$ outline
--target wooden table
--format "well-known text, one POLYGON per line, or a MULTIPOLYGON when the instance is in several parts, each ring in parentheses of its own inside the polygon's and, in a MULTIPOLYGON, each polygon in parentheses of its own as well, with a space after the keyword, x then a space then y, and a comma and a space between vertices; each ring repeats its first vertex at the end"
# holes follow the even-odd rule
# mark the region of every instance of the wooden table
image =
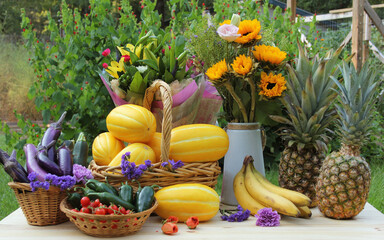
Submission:
MULTIPOLYGON (((205 223, 201 223, 196 230, 189 230, 185 224, 178 223, 179 231, 176 235, 170 236, 162 234, 160 227, 161 227, 160 218, 156 216, 150 217, 141 230, 135 234, 113 239, 143 239, 147 240, 156 239, 191 239, 195 240, 206 239, 226 239, 237 240, 248 239, 263 240, 270 239, 287 240, 291 239, 298 240, 303 239, 308 240, 343 239, 370 240, 379 239, 384 240, 384 215, 367 203, 364 210, 356 217, 351 220, 335 220, 323 217, 317 208, 312 209, 313 214, 312 218, 308 219, 293 218, 284 216, 281 221, 281 226, 277 227, 259 227, 255 225, 256 219, 252 216, 246 221, 238 223, 232 223, 221 221, 219 213, 216 217, 205 223)), ((19 208, 0 222, 0 239, 41 240, 50 239, 59 240, 98 239, 93 237, 86 235, 77 229, 75 225, 70 222, 52 226, 47 226, 41 227, 28 225, 24 216, 20 208, 19 208)))

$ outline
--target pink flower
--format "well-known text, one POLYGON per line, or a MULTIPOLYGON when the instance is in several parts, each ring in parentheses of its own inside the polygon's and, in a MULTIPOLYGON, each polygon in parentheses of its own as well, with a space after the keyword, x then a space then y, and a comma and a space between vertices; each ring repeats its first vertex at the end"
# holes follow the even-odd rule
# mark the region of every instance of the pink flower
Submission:
POLYGON ((124 62, 129 62, 131 58, 130 57, 129 55, 123 55, 122 57, 124 58, 124 62))
POLYGON ((107 69, 108 68, 108 64, 107 63, 103 63, 103 65, 102 65, 104 69, 107 69))
POLYGON ((217 32, 221 38, 229 42, 233 42, 234 41, 239 37, 242 35, 238 33, 239 28, 234 25, 228 24, 222 24, 217 30, 217 32))
POLYGON ((110 49, 108 48, 106 49, 102 52, 103 57, 104 56, 105 57, 109 55, 110 53, 110 49))

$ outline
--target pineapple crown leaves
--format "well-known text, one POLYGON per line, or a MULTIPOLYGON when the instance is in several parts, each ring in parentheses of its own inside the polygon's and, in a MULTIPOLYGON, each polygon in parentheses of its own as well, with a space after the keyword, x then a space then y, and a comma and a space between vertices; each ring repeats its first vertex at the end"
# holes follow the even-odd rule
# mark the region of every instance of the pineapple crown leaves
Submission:
POLYGON ((343 46, 338 49, 334 52, 330 51, 322 59, 318 55, 311 59, 307 56, 307 52, 303 49, 299 42, 299 57, 296 61, 296 67, 287 64, 288 73, 287 86, 287 91, 281 101, 287 112, 289 118, 274 116, 269 116, 276 121, 288 125, 288 128, 281 132, 282 137, 288 141, 288 146, 297 145, 298 150, 308 147, 314 147, 318 150, 326 149, 326 142, 329 138, 325 133, 329 130, 328 127, 336 118, 336 112, 330 107, 338 93, 333 90, 336 84, 331 78, 331 76, 338 76, 340 71, 337 67, 338 59, 343 46))
POLYGON ((338 135, 342 138, 342 142, 348 145, 360 146, 365 140, 369 134, 373 119, 371 117, 375 108, 375 103, 377 100, 377 94, 378 79, 376 72, 370 67, 368 63, 364 64, 359 74, 351 63, 343 62, 342 66, 338 66, 342 74, 342 79, 339 80, 333 76, 332 79, 338 87, 332 90, 338 93, 336 108, 339 118, 337 122, 338 127, 337 131, 338 135))

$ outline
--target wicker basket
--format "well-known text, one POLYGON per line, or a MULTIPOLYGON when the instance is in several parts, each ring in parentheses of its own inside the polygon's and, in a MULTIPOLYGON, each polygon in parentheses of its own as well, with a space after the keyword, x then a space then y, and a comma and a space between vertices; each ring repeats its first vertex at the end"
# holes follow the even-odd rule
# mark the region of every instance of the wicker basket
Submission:
MULTIPOLYGON (((156 184, 162 187, 183 183, 199 183, 214 188, 217 183, 217 179, 221 171, 218 161, 210 162, 202 162, 184 163, 183 167, 177 169, 173 172, 161 167, 161 162, 168 161, 172 126, 172 100, 171 91, 169 85, 163 81, 157 80, 145 91, 144 103, 144 107, 150 110, 153 99, 156 92, 159 91, 162 99, 163 107, 162 131, 160 163, 154 164, 152 171, 145 171, 139 180, 139 181, 142 186, 146 186, 156 184)), ((93 160, 89 166, 95 179, 102 181, 107 177, 109 183, 116 186, 123 182, 127 181, 127 178, 122 175, 120 166, 111 167, 109 166, 98 166, 93 160)))
POLYGON ((68 195, 65 191, 61 191, 60 188, 54 186, 50 186, 49 190, 39 189, 34 192, 32 192, 29 184, 27 183, 9 182, 8 184, 13 190, 15 194, 19 204, 27 220, 28 224, 32 225, 41 226, 54 225, 62 223, 68 221, 68 219, 64 213, 59 209, 61 201, 68 195))
POLYGON ((102 215, 90 214, 79 212, 71 211, 72 207, 67 201, 67 197, 60 203, 60 208, 67 216, 77 227, 80 230, 86 234, 97 237, 116 237, 128 235, 136 232, 140 230, 147 219, 156 208, 158 205, 157 200, 151 208, 143 212, 123 215, 102 215))

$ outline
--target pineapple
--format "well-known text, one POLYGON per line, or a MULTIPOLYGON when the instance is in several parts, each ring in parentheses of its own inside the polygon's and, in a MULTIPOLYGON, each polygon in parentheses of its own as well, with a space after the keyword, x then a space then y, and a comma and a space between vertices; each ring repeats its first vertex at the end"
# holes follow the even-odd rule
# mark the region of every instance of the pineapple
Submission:
POLYGON ((281 134, 286 143, 285 148, 280 159, 279 170, 279 184, 282 187, 300 192, 308 196, 312 201, 311 207, 316 206, 316 197, 315 188, 321 165, 326 156, 327 148, 326 142, 330 139, 326 134, 329 125, 335 120, 336 114, 330 107, 337 94, 332 89, 335 85, 330 76, 334 75, 337 76, 339 71, 337 67, 338 57, 342 49, 342 46, 335 52, 328 52, 324 58, 316 57, 310 60, 306 55, 306 53, 299 44, 299 57, 296 63, 295 70, 292 66, 288 65, 289 76, 287 82, 287 90, 285 95, 281 100, 288 114, 288 118, 277 116, 271 116, 271 118, 278 122, 287 124, 288 126, 282 130, 281 134))
POLYGON ((343 82, 341 83, 334 79, 338 86, 339 97, 336 106, 339 117, 337 124, 337 133, 341 141, 341 147, 338 152, 333 152, 324 160, 316 186, 317 196, 319 202, 318 207, 323 214, 328 217, 338 219, 346 219, 354 217, 363 209, 368 197, 370 182, 370 169, 364 158, 360 154, 360 149, 369 134, 372 120, 371 115, 374 109, 377 83, 375 74, 369 68, 366 63, 358 74, 354 67, 344 63, 341 69, 343 78, 343 82))

